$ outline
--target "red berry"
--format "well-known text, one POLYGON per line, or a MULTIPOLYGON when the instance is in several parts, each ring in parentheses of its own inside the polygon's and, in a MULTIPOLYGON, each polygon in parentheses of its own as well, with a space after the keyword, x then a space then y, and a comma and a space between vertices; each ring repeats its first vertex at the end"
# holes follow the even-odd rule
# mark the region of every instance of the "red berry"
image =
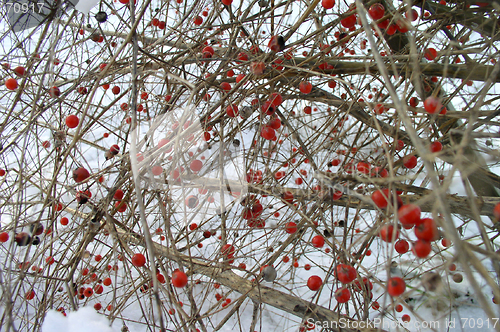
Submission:
POLYGON ((392 297, 396 297, 399 296, 404 293, 405 289, 406 289, 406 285, 403 279, 399 277, 391 277, 388 282, 387 291, 392 297))
POLYGON ((41 235, 43 233, 44 229, 43 225, 41 224, 32 224, 30 228, 32 234, 35 235, 41 235))
POLYGON ((261 62, 252 62, 250 65, 250 70, 254 75, 259 76, 263 74, 265 70, 266 66, 265 63, 260 61, 261 62))
POLYGON ((230 244, 224 244, 226 245, 222 246, 221 251, 222 255, 229 257, 227 258, 231 258, 234 256, 235 250, 234 246, 230 244))
POLYGON ((399 32, 404 33, 408 32, 409 28, 409 24, 405 23, 407 22, 403 20, 398 20, 396 23, 396 27, 399 32))
POLYGON ((54 86, 49 89, 49 95, 52 97, 56 97, 60 95, 60 90, 59 88, 54 86))
POLYGON ((268 47, 274 52, 280 52, 284 50, 285 46, 284 40, 283 37, 274 35, 276 36, 272 36, 268 44, 268 47))
POLYGON ((333 0, 322 0, 322 6, 326 9, 330 9, 334 7, 335 3, 335 1, 333 0))
POLYGON ((193 172, 197 172, 201 170, 203 165, 203 164, 200 160, 196 159, 197 160, 193 160, 190 164, 190 168, 193 172))
POLYGON ((115 85, 112 89, 112 93, 116 95, 117 95, 119 94, 121 90, 120 87, 116 86, 115 85))
POLYGON ((500 203, 497 203, 494 208, 493 213, 494 217, 498 220, 500 220, 500 203))
POLYGON ((324 245, 325 241, 322 235, 317 235, 313 237, 311 242, 314 247, 318 248, 322 248, 324 245))
POLYGON ((275 130, 272 127, 266 126, 262 129, 261 133, 261 137, 262 137, 267 140, 273 140, 276 136, 275 130))
POLYGON ((163 173, 163 169, 160 165, 156 165, 151 168, 151 173, 152 171, 153 175, 158 176, 162 174, 163 173))
POLYGON ((365 162, 359 162, 357 165, 357 170, 361 173, 365 174, 369 174, 370 172, 370 164, 365 162))
POLYGON ((431 61, 433 60, 437 57, 437 53, 436 49, 432 48, 429 48, 425 50, 424 55, 427 60, 431 61))
POLYGON ((439 99, 439 98, 431 96, 427 98, 426 98, 424 102, 424 107, 426 111, 430 114, 434 114, 441 110, 442 105, 439 99))
POLYGON ((7 232, 4 232, 0 233, 0 242, 3 243, 7 242, 9 238, 9 234, 7 232))
POLYGON ((220 85, 221 88, 225 91, 230 91, 231 89, 231 85, 227 82, 222 82, 220 85))
POLYGON ((293 193, 289 191, 285 191, 282 195, 283 200, 284 200, 289 203, 292 204, 294 199, 294 197, 293 193))
POLYGON ((85 297, 89 297, 93 295, 93 289, 89 287, 90 288, 86 288, 84 291, 84 295, 85 297))
POLYGON ((21 66, 16 67, 14 70, 13 70, 15 74, 19 77, 23 77, 25 75, 26 71, 25 67, 21 66))
POLYGON ((194 24, 198 26, 202 24, 203 22, 203 20, 201 16, 196 16, 194 20, 194 24))
POLYGON ((395 145, 395 150, 398 151, 402 150, 403 149, 405 145, 403 141, 402 140, 398 140, 395 145))
POLYGON ((395 24, 393 24, 389 26, 386 30, 386 34, 389 35, 394 35, 397 31, 397 25, 395 24))
POLYGON ((385 8, 382 4, 378 3, 374 3, 369 9, 369 13, 372 19, 375 20, 381 19, 384 16, 385 12, 385 8))
POLYGON ((84 190, 86 191, 78 191, 76 194, 76 201, 80 204, 86 204, 92 195, 90 191, 88 190, 84 190))
POLYGON ((144 255, 140 253, 136 253, 138 254, 134 254, 132 258, 132 264, 137 267, 141 267, 145 265, 146 261, 146 259, 144 255))
POLYGON ((407 241, 403 239, 401 239, 396 242, 394 246, 396 251, 400 254, 404 254, 404 253, 408 252, 409 249, 409 245, 407 241))
POLYGON ((332 198, 335 202, 335 200, 339 200, 342 196, 344 194, 340 191, 336 190, 332 195, 332 198))
POLYGON ((209 53, 210 56, 206 56, 209 58, 213 56, 215 52, 213 48, 214 47, 208 46, 207 46, 203 48, 202 51, 203 54, 208 53, 209 53))
POLYGON ((444 238, 441 240, 441 244, 445 247, 450 247, 451 245, 451 241, 448 239, 444 238))
POLYGON ((381 239, 386 242, 392 242, 398 238, 399 236, 399 230, 395 229, 393 225, 386 225, 382 227, 379 234, 381 239))
POLYGON ((411 11, 405 11, 405 16, 406 18, 412 20, 410 21, 414 21, 418 19, 418 13, 415 9, 411 9, 411 11))
POLYGON ((420 222, 420 219, 421 211, 420 207, 414 204, 407 204, 398 209, 398 215, 399 221, 404 225, 413 226, 420 222))
POLYGON ((268 115, 273 115, 275 111, 275 106, 272 105, 271 101, 268 100, 263 103, 261 107, 262 112, 263 112, 268 115))
POLYGON ((302 81, 299 85, 299 89, 302 93, 307 94, 309 94, 312 90, 312 85, 311 83, 306 81, 302 81))
POLYGON ((116 144, 115 144, 111 146, 109 150, 111 154, 116 155, 119 153, 120 149, 118 145, 116 144))
POLYGON ((341 20, 341 25, 346 28, 348 29, 354 27, 356 23, 357 19, 356 15, 353 14, 341 20))
POLYGON ((295 222, 289 222, 287 223, 285 228, 287 233, 292 234, 296 232, 297 230, 297 226, 295 222))
POLYGON ((66 125, 70 128, 76 128, 78 126, 79 122, 79 118, 75 115, 70 115, 65 118, 66 125))
POLYGON ((73 177, 74 181, 78 183, 83 181, 90 177, 90 173, 85 168, 81 167, 80 167, 73 171, 73 177))
POLYGON ((95 305, 94 303, 94 309, 97 310, 97 311, 102 309, 102 305, 100 303, 96 303, 95 305))
POLYGON ((379 166, 372 168, 371 176, 377 177, 386 178, 389 176, 388 172, 385 168, 377 167, 379 166))
POLYGON ((29 291, 26 295, 26 299, 28 300, 32 300, 35 296, 36 295, 34 291, 29 291))
POLYGON ((238 109, 237 105, 233 104, 226 108, 226 114, 230 117, 234 117, 238 116, 238 109))
POLYGON ((417 240, 413 245, 413 246, 412 250, 415 255, 420 258, 424 258, 428 256, 432 250, 432 248, 430 242, 421 240, 417 240))
POLYGON ((183 272, 177 269, 173 271, 172 276, 172 284, 174 287, 181 288, 186 286, 188 282, 188 278, 186 274, 183 272))
POLYGON ((111 278, 108 277, 103 280, 103 285, 106 286, 110 286, 112 282, 111 278))
POLYGON ((18 83, 16 79, 14 78, 10 78, 5 81, 5 85, 7 89, 12 91, 17 89, 18 85, 18 83))
POLYGON ((386 20, 379 23, 376 25, 381 29, 387 29, 388 25, 389 27, 390 21, 391 20, 387 19, 386 20))
POLYGON ((385 107, 381 104, 377 104, 374 108, 374 112, 379 115, 384 113, 385 111, 385 107))
POLYGON ((124 192, 120 189, 117 189, 114 194, 113 198, 117 200, 122 200, 124 196, 124 192))
POLYGON ((318 276, 314 275, 310 277, 309 276, 307 283, 308 288, 313 291, 316 291, 320 289, 322 285, 322 279, 318 276))
POLYGON ((335 274, 338 280, 344 284, 348 284, 356 279, 357 274, 356 270, 352 266, 345 264, 338 264, 335 270, 335 274))
POLYGON ((238 83, 242 81, 245 77, 245 75, 243 74, 238 74, 236 78, 236 82, 238 83))
POLYGON ((362 279, 363 284, 362 286, 358 279, 354 281, 354 290, 358 291, 362 291, 363 289, 369 291, 373 289, 373 284, 368 278, 364 277, 362 279))
POLYGON ((441 143, 437 141, 431 143, 430 148, 431 152, 436 153, 441 151, 442 149, 442 143, 441 143))
POLYGON ((268 126, 276 130, 280 128, 281 126, 281 120, 279 118, 275 118, 271 120, 268 124, 268 126))
POLYGON ((425 218, 420 221, 416 226, 414 230, 416 236, 419 240, 430 241, 434 241, 438 239, 439 235, 439 233, 435 222, 434 219, 430 218, 425 218))
POLYGON ((349 290, 348 289, 344 287, 339 289, 335 292, 335 299, 336 299, 338 303, 345 303, 349 300, 351 295, 349 290))
POLYGON ((157 274, 157 280, 162 284, 164 284, 166 281, 165 277, 162 274, 158 273, 157 274))
POLYGON ((57 211, 61 211, 63 208, 63 204, 61 203, 56 203, 58 204, 54 204, 54 209, 57 211))
POLYGON ((281 105, 283 101, 281 94, 277 93, 272 93, 269 99, 269 102, 270 100, 272 106, 277 107, 281 105))
POLYGON ((410 106, 415 107, 417 107, 419 103, 419 102, 418 98, 414 97, 411 97, 409 101, 410 106))
POLYGON ((249 59, 247 54, 243 52, 240 52, 237 57, 239 59, 237 60, 244 61, 248 61, 248 59, 249 59))
POLYGON ((403 159, 403 164, 406 168, 411 169, 415 168, 417 166, 418 160, 417 162, 417 157, 413 155, 408 155, 410 156, 405 156, 403 159))
POLYGON ((378 190, 372 193, 371 197, 376 206, 382 209, 388 207, 389 191, 388 189, 381 189, 383 190, 378 190))

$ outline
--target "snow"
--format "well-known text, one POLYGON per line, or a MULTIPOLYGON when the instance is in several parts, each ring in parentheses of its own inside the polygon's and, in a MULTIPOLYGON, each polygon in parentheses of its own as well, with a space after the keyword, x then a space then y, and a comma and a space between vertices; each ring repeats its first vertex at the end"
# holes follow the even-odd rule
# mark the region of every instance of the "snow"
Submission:
POLYGON ((42 328, 42 332, 86 332, 90 331, 95 332, 119 332, 119 329, 111 328, 107 319, 100 315, 91 307, 81 307, 78 311, 74 312, 69 311, 66 317, 61 313, 55 310, 51 310, 47 312, 42 328))

